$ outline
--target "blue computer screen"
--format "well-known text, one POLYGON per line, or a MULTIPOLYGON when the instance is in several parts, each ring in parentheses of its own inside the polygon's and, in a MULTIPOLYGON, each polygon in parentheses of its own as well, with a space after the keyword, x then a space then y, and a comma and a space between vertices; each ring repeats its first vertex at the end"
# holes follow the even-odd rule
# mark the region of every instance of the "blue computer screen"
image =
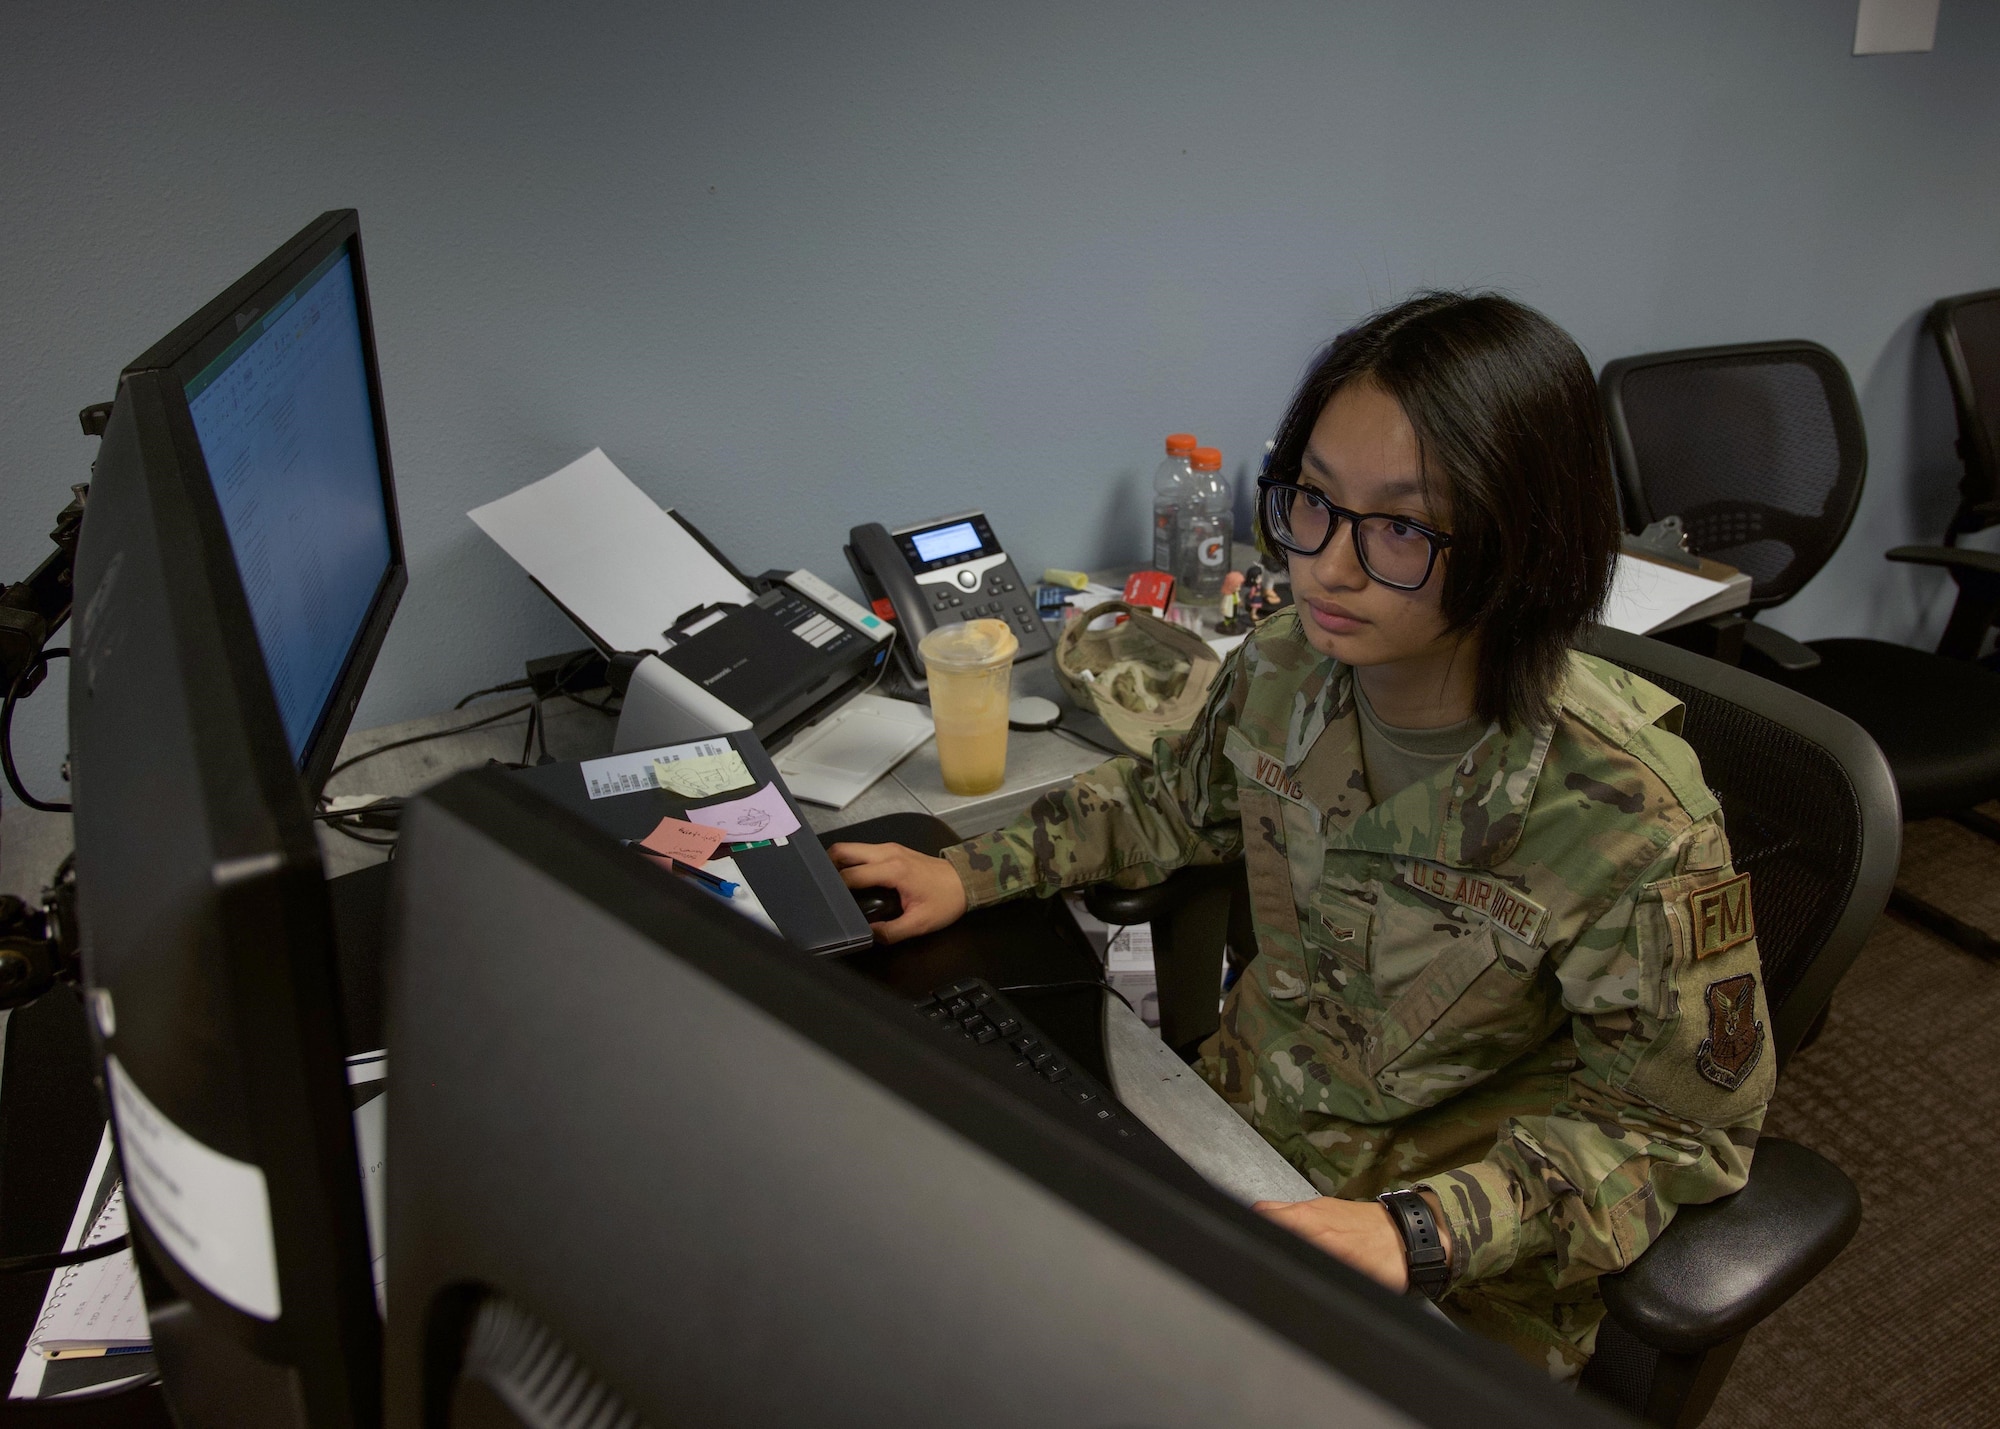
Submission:
POLYGON ((351 259, 344 249, 328 259, 185 385, 190 410, 225 523, 293 756, 302 762, 393 556, 351 259))

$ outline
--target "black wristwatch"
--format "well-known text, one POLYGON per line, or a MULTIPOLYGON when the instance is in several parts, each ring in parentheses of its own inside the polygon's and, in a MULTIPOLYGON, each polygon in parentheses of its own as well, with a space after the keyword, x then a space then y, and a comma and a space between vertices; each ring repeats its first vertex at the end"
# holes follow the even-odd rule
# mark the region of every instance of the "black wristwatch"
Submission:
POLYGON ((1398 1190, 1382 1194, 1377 1199, 1388 1210, 1404 1241, 1410 1286, 1434 1302, 1438 1301, 1448 1288, 1451 1277, 1450 1259, 1436 1215, 1421 1195, 1414 1190, 1398 1190))

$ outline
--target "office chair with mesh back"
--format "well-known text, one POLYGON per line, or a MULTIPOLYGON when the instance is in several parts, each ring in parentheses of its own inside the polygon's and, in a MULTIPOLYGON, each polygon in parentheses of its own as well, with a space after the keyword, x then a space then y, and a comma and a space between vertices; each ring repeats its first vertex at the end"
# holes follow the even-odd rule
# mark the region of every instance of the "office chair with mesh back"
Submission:
MULTIPOLYGON (((1584 647, 1661 686, 1685 705, 1683 729, 1722 805, 1736 867, 1751 876, 1775 1054, 1780 1071, 1813 1029, 1888 898, 1900 852, 1900 815, 1895 785, 1879 748, 1853 721, 1784 687, 1739 669, 1647 638, 1599 628, 1584 647)), ((1861 1215, 1858 1194, 1841 1170, 1805 1147, 1775 1138, 1760 1141, 1745 1188, 1713 1204, 1682 1207, 1654 1245, 1625 1272, 1602 1280, 1608 1313, 1583 1384, 1655 1424, 1693 1425, 1704 1415, 1746 1335, 1829 1263, 1851 1237, 1861 1215)), ((1232 868, 1185 870, 1151 889, 1092 888, 1085 898, 1093 913, 1111 924, 1153 922, 1164 1033, 1169 1038, 1215 1028, 1222 952, 1219 936, 1240 862, 1232 868)))
MULTIPOLYGON (((1677 513, 1688 527, 1690 548, 1752 574, 1751 615, 1790 598, 1823 567, 1847 531, 1859 501, 1866 465, 1866 443, 1859 406, 1846 370, 1833 354, 1814 343, 1782 342, 1689 350, 1620 359, 1605 366, 1600 384, 1627 521, 1635 526, 1677 513)), ((1745 632, 1744 665, 1846 714, 1876 739, 1894 772, 1906 819, 1952 816, 1990 837, 2000 838, 2000 823, 1977 814, 1975 806, 2000 796, 2000 675, 1969 661, 1880 640, 1840 638, 1802 644, 1753 619, 1745 632)), ((1890 899, 1896 913, 1983 957, 2000 958, 2000 939, 1899 888, 1890 899)), ((1973 589, 2000 573, 2000 557, 1948 547, 1900 547, 1886 553, 1890 560, 1947 566, 1973 589)))
MULTIPOLYGON (((1976 658, 1989 628, 2000 619, 2000 554, 1957 547, 1958 537, 2000 524, 2000 288, 1942 299, 1933 305, 1927 322, 1941 355, 1954 400, 1958 429, 1956 447, 1963 466, 1959 504, 1945 536, 1945 548, 1931 548, 1928 562, 1949 569, 1961 590, 1937 651, 1958 658, 1976 658)), ((2000 672, 2000 650, 1981 662, 2000 672)), ((1989 830, 1989 836, 2000 838, 2000 830, 1989 830)))

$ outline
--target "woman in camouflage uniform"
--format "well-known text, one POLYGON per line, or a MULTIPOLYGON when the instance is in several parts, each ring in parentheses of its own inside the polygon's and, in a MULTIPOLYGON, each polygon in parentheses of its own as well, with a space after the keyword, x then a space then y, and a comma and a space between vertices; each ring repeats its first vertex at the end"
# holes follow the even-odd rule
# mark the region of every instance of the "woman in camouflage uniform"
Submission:
POLYGON ((1603 1310, 1595 1281, 1641 1255, 1682 1204, 1707 1201, 1742 1186, 1774 1079, 1747 879, 1732 870, 1719 808, 1678 728, 1680 705, 1654 686, 1569 647, 1607 593, 1620 530, 1594 381, 1577 345, 1542 316, 1496 295, 1425 294, 1372 317, 1323 351, 1293 399, 1259 493, 1259 540, 1288 564, 1297 607, 1266 620, 1230 659, 1188 736, 1158 743, 1153 767, 1117 758, 1043 798, 1014 825, 929 858, 891 844, 833 848, 850 886, 895 886, 906 912, 879 930, 890 941, 943 926, 969 907, 1111 879, 1141 886, 1185 865, 1246 858, 1258 944, 1199 1063, 1215 1089, 1324 1193, 1321 1199, 1258 1209, 1393 1289, 1409 1284, 1403 1237, 1376 1194, 1415 1187, 1441 1222, 1450 1257, 1444 1309, 1567 1379, 1587 1361, 1603 1310))

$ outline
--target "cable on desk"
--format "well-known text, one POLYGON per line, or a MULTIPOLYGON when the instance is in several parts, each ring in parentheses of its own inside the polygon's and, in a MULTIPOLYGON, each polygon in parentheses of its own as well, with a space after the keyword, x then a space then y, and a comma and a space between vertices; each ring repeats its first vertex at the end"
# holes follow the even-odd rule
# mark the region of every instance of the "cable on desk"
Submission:
MULTIPOLYGON (((577 651, 558 672, 552 687, 544 698, 561 696, 587 708, 615 717, 620 711, 608 701, 585 699, 580 691, 570 689, 570 681, 590 668, 597 656, 594 650, 577 651)), ((532 678, 523 678, 474 691, 463 697, 452 707, 455 711, 476 700, 494 694, 534 689, 532 678)))
POLYGON ((1073 979, 1042 983, 1021 984, 997 987, 996 991, 1003 993, 1013 993, 1061 990, 1075 988, 1096 988, 1108 992, 1115 997, 1137 1016, 1137 1010, 1125 995, 1104 979, 1073 979))
POLYGON ((45 671, 48 661, 55 658, 66 658, 71 654, 67 646, 40 650, 10 685, 0 710, 0 766, 8 785, 24 806, 44 812, 57 813, 72 812, 72 803, 40 800, 28 792, 21 781, 11 750, 11 726, 14 712, 20 698, 21 685, 35 670, 45 671))
POLYGON ((390 796, 376 799, 368 804, 346 809, 317 809, 312 816, 314 820, 326 823, 331 830, 360 843, 376 847, 394 848, 397 840, 398 827, 403 800, 390 796), (388 836, 376 838, 362 829, 372 830, 388 836))
POLYGON ((463 697, 453 705, 455 711, 476 700, 488 695, 530 688, 531 682, 525 678, 516 680, 475 691, 463 697))
POLYGON ((335 765, 326 777, 328 782, 337 775, 365 760, 389 751, 427 741, 464 733, 496 723, 528 711, 532 706, 524 704, 512 707, 464 724, 393 741, 362 752, 335 765))
POLYGON ((130 1238, 128 1234, 76 1250, 0 1258, 0 1275, 48 1273, 109 1256, 130 1248, 130 1238))
POLYGON ((393 835, 386 837, 375 837, 361 832, 356 828, 338 821, 329 823, 329 827, 334 831, 352 840, 369 846, 394 849, 399 839, 393 835))
POLYGON ((873 677, 859 694, 872 693, 880 684, 890 664, 899 633, 893 625, 889 627, 887 640, 882 646, 880 662, 873 677))
POLYGON ((395 796, 383 796, 367 804, 340 810, 326 809, 316 810, 312 817, 320 821, 354 820, 364 826, 385 829, 393 827, 393 820, 389 816, 399 815, 404 800, 395 796), (371 823, 368 818, 371 814, 389 821, 371 823))
MULTIPOLYGON (((573 702, 601 713, 616 717, 622 708, 622 698, 614 691, 611 698, 620 699, 620 705, 615 709, 608 700, 598 701, 584 699, 581 694, 569 687, 569 681, 588 670, 596 656, 594 651, 580 651, 559 671, 549 695, 566 697, 573 702)), ((544 740, 543 753, 547 753, 544 740)))

